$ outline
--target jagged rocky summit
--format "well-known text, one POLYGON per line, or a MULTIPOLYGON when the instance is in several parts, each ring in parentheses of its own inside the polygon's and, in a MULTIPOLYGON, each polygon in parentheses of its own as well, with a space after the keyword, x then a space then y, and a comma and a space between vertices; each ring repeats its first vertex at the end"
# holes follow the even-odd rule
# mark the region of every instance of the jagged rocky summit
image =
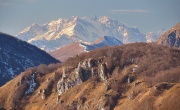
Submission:
POLYGON ((80 18, 76 16, 72 16, 71 18, 67 19, 61 19, 61 18, 55 21, 51 21, 50 23, 43 24, 45 25, 34 24, 28 27, 17 35, 16 37, 23 40, 28 42, 46 51, 52 51, 57 49, 65 45, 70 44, 73 42, 77 42, 81 41, 86 42, 93 42, 97 39, 103 36, 113 36, 124 43, 139 42, 146 42, 146 38, 144 34, 140 33, 140 31, 135 27, 131 27, 124 24, 117 20, 114 20, 105 16, 103 17, 87 18, 89 17, 80 18))
POLYGON ((91 59, 87 59, 84 61, 79 62, 78 66, 74 71, 72 75, 68 70, 72 70, 72 68, 67 67, 63 68, 62 78, 58 81, 57 86, 58 95, 61 95, 68 90, 68 89, 78 85, 86 81, 91 77, 95 76, 99 76, 99 77, 106 85, 107 81, 107 75, 106 64, 101 63, 102 61, 102 59, 98 59, 100 60, 98 61, 91 59))

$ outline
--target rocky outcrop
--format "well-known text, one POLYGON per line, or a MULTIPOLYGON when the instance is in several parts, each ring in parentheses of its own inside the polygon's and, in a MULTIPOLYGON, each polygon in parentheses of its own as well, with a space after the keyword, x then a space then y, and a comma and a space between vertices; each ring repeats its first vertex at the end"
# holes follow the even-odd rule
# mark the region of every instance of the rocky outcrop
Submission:
POLYGON ((117 47, 109 47, 96 50, 70 59, 65 63, 46 66, 41 65, 37 67, 28 69, 8 83, 0 88, 0 108, 4 108, 8 110, 78 110, 148 110, 177 110, 180 106, 178 101, 180 97, 179 93, 180 89, 179 79, 180 67, 179 69, 180 61, 180 49, 170 48, 152 43, 144 44, 146 43, 138 43, 136 44, 130 44, 117 47), (31 90, 35 90, 29 94, 25 94, 26 90, 31 90), (37 86, 29 86, 35 82, 37 86))
POLYGON ((105 64, 100 64, 99 69, 99 75, 103 82, 104 81, 107 79, 107 73, 105 73, 105 64))
POLYGON ((44 99, 46 98, 46 90, 44 88, 42 91, 41 98, 44 99))
POLYGON ((90 77, 95 76, 96 76, 100 77, 101 81, 102 81, 106 84, 104 85, 108 85, 107 78, 106 68, 106 64, 102 64, 101 61, 102 60, 98 61, 91 59, 86 59, 86 60, 79 62, 78 67, 75 69, 70 68, 72 67, 64 67, 62 72, 62 76, 60 80, 58 81, 57 86, 57 90, 59 95, 61 95, 66 91, 71 88, 84 82, 88 80, 90 77))
POLYGON ((70 88, 71 88, 82 83, 84 78, 83 79, 82 72, 82 67, 78 66, 78 67, 74 73, 74 70, 72 74, 70 74, 72 73, 67 70, 71 68, 63 68, 63 71, 61 79, 58 81, 57 85, 58 95, 60 95, 66 91, 70 88))
POLYGON ((26 91, 25 94, 29 94, 33 92, 34 92, 36 85, 37 85, 35 81, 35 74, 32 74, 31 76, 31 80, 28 80, 27 83, 29 87, 26 91))

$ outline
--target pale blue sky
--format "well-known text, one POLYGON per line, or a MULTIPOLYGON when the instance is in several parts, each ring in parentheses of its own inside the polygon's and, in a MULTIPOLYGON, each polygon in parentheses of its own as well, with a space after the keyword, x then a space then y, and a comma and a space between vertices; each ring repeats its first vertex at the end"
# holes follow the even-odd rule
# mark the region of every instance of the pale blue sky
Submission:
POLYGON ((99 16, 107 16, 113 19, 116 19, 130 26, 134 26, 138 27, 140 31, 144 33, 151 32, 156 32, 163 28, 168 29, 179 22, 180 22, 180 0, 0 0, 0 32, 4 32, 9 34, 14 35, 21 31, 28 26, 34 23, 43 24, 59 18, 68 18, 72 16, 77 16, 82 17, 86 16, 90 17, 99 16))

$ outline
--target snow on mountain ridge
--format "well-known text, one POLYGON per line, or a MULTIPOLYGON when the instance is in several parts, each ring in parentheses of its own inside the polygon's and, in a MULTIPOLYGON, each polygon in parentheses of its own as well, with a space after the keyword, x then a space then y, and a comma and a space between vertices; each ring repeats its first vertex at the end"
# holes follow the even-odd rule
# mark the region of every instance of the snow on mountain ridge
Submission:
POLYGON ((110 36, 104 36, 98 39, 100 39, 100 42, 90 43, 80 42, 80 46, 84 47, 85 49, 83 50, 87 52, 95 49, 98 48, 105 46, 115 46, 122 45, 122 42, 115 38, 110 36))
POLYGON ((94 42, 82 42, 84 41, 79 42, 75 42, 68 45, 62 47, 54 51, 50 52, 51 55, 57 59, 61 60, 59 61, 64 61, 68 59, 70 57, 72 57, 80 54, 84 52, 88 52, 98 48, 100 48, 104 46, 117 46, 122 45, 122 42, 115 38, 111 36, 104 36, 99 38, 94 42))
POLYGON ((150 32, 146 34, 146 38, 148 43, 153 42, 155 42, 158 38, 159 37, 164 33, 165 33, 165 29, 162 29, 156 33, 152 32, 150 32))
POLYGON ((145 35, 141 34, 138 29, 138 28, 133 27, 129 27, 117 20, 110 19, 109 17, 105 16, 97 18, 98 17, 90 18, 86 17, 82 18, 80 18, 76 16, 73 16, 68 19, 63 19, 61 18, 55 21, 52 21, 46 24, 42 25, 34 24, 18 34, 17 37, 30 43, 37 46, 38 47, 47 51, 52 51, 64 45, 71 44, 69 43, 82 41, 85 42, 92 42, 98 38, 102 36, 113 36, 124 43, 146 41, 145 35))

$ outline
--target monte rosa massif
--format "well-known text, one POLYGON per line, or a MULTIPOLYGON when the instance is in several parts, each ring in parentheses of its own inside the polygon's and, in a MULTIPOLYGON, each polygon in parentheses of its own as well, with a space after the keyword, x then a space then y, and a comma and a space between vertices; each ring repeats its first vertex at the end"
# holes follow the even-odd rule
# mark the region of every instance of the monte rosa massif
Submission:
MULTIPOLYGON (((96 17, 92 18, 86 17, 80 18, 76 16, 73 16, 68 19, 63 19, 61 18, 55 21, 52 21, 43 25, 35 24, 32 25, 28 27, 21 32, 16 35, 16 37, 20 39, 28 42, 48 52, 55 50, 65 45, 71 44, 73 42, 93 42, 99 38, 103 36, 112 36, 124 43, 139 42, 145 42, 147 41, 146 36, 140 32, 138 28, 134 27, 127 26, 127 25, 117 20, 115 20, 105 16, 101 17, 96 17)), ((148 39, 153 39, 152 36, 148 36, 148 39)))

